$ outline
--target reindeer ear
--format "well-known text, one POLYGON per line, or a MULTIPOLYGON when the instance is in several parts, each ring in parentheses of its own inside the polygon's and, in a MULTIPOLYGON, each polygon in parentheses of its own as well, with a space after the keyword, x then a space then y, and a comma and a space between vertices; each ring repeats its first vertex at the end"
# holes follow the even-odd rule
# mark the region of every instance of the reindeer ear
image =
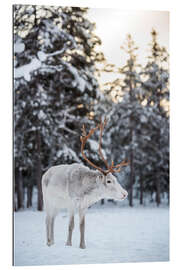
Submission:
POLYGON ((85 186, 93 185, 95 181, 93 181, 94 179, 94 171, 91 171, 89 170, 85 172, 84 173, 82 177, 82 185, 85 186))

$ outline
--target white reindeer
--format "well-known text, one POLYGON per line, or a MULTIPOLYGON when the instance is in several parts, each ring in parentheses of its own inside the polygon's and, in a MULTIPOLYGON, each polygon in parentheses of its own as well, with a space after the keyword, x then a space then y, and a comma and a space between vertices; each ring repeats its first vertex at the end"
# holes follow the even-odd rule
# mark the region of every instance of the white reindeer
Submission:
POLYGON ((121 201, 127 197, 127 191, 123 189, 116 179, 112 174, 114 172, 120 172, 120 167, 128 165, 128 162, 122 162, 114 167, 113 161, 110 167, 102 154, 101 147, 102 132, 106 124, 106 119, 103 125, 102 121, 96 128, 90 130, 88 136, 83 125, 83 133, 81 137, 81 152, 84 159, 97 170, 91 170, 87 167, 81 164, 76 163, 69 165, 60 165, 51 167, 42 177, 42 184, 43 198, 46 215, 47 246, 54 244, 54 221, 56 216, 63 207, 69 210, 69 230, 66 245, 71 246, 72 244, 72 232, 74 228, 74 216, 75 212, 79 211, 80 227, 80 248, 84 249, 86 247, 84 235, 85 229, 85 213, 88 207, 100 200, 104 198, 108 198, 121 201), (104 170, 94 164, 89 160, 87 158, 84 153, 84 147, 87 140, 98 128, 100 129, 99 154, 107 166, 107 170, 104 170))

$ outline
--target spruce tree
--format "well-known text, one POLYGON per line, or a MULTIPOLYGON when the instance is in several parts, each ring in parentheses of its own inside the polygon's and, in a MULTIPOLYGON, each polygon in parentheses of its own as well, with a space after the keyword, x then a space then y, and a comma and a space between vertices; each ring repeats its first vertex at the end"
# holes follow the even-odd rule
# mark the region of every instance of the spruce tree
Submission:
POLYGON ((135 181, 135 164, 137 143, 136 140, 137 137, 136 134, 137 129, 141 127, 137 124, 137 120, 141 112, 141 108, 140 97, 141 93, 138 82, 139 76, 137 70, 139 66, 136 60, 136 50, 138 49, 133 40, 131 35, 128 33, 126 40, 121 48, 128 54, 128 58, 125 66, 121 68, 118 68, 119 76, 116 80, 111 83, 110 91, 118 90, 114 99, 114 105, 110 114, 112 118, 111 126, 109 128, 111 135, 112 147, 112 151, 115 156, 115 161, 120 159, 120 157, 122 161, 124 159, 129 160, 130 164, 129 168, 129 179, 128 184, 126 181, 126 186, 129 192, 129 205, 133 207, 133 188, 135 181))
POLYGON ((98 53, 96 53, 96 46, 100 44, 100 39, 93 33, 95 25, 86 18, 87 8, 69 7, 61 7, 22 5, 14 5, 14 12, 14 116, 15 142, 14 146, 15 166, 16 169, 31 172, 31 179, 35 178, 38 189, 38 210, 42 210, 42 202, 41 179, 42 172, 52 165, 63 163, 81 162, 79 135, 80 136, 82 124, 91 125, 94 114, 94 105, 98 96, 98 83, 94 75, 95 71, 94 63, 98 57, 98 53))
MULTIPOLYGON (((151 170, 151 177, 149 177, 149 181, 153 181, 154 183, 156 194, 156 202, 158 206, 161 202, 161 197, 160 195, 164 188, 169 186, 169 115, 168 111, 169 97, 169 83, 168 60, 168 53, 165 47, 160 46, 158 42, 158 33, 153 29, 151 33, 152 39, 150 46, 150 53, 148 57, 148 61, 141 75, 142 87, 145 99, 148 105, 151 109, 153 113, 153 118, 151 134, 152 139, 151 142, 150 147, 152 147, 151 152, 152 153, 149 157, 149 163, 151 170)), ((168 192, 168 188, 166 188, 166 192, 168 192)))

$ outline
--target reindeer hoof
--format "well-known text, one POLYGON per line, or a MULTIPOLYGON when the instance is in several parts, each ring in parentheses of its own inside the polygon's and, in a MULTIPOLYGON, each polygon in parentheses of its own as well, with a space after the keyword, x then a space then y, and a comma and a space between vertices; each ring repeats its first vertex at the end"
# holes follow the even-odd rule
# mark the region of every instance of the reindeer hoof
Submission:
POLYGON ((47 243, 47 247, 48 245, 49 247, 54 244, 54 241, 48 241, 47 243))
POLYGON ((68 241, 66 242, 66 246, 72 246, 72 243, 68 241))
POLYGON ((86 249, 86 248, 85 244, 80 244, 79 248, 80 247, 82 249, 86 249))

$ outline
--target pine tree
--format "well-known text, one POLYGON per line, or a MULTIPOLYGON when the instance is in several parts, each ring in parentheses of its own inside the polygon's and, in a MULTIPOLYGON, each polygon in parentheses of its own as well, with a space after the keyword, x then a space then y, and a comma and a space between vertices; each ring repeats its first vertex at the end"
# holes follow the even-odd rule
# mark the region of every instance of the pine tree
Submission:
POLYGON ((163 47, 156 55, 153 48, 159 48, 153 40, 152 47, 152 54, 144 72, 137 72, 142 71, 142 67, 137 64, 135 52, 137 49, 130 35, 128 35, 126 42, 122 49, 126 51, 129 56, 127 63, 123 68, 119 68, 120 78, 109 84, 109 92, 116 90, 116 95, 114 100, 117 104, 112 109, 111 114, 112 120, 110 131, 112 145, 116 158, 130 159, 130 180, 127 186, 129 193, 129 204, 133 206, 133 187, 135 182, 140 192, 140 203, 143 204, 143 191, 153 192, 156 191, 156 196, 157 206, 160 202, 160 192, 164 191, 168 192, 169 155, 168 114, 163 105, 163 101, 168 100, 168 71, 166 67, 167 63, 167 51, 163 47))
POLYGON ((156 201, 158 206, 161 202, 160 195, 163 185, 168 186, 169 178, 169 121, 168 110, 165 108, 168 108, 169 92, 168 77, 169 79, 168 68, 168 53, 165 47, 161 47, 158 42, 158 36, 157 32, 153 29, 151 33, 152 39, 150 46, 150 54, 148 57, 148 61, 145 67, 143 72, 141 72, 142 82, 142 87, 147 106, 151 107, 154 114, 153 120, 152 133, 152 138, 151 145, 153 149, 156 149, 156 153, 153 158, 150 154, 149 159, 151 156, 151 161, 149 160, 150 167, 153 172, 153 176, 150 177, 154 182, 156 193, 156 201))
POLYGON ((136 55, 135 53, 138 48, 136 46, 130 34, 128 34, 124 46, 120 46, 128 55, 128 59, 126 65, 119 69, 119 73, 123 75, 123 78, 120 91, 123 93, 122 101, 118 103, 115 107, 115 111, 113 114, 116 119, 115 121, 117 126, 116 131, 117 133, 113 134, 113 140, 116 136, 116 138, 114 146, 119 146, 116 149, 116 156, 120 155, 124 159, 128 159, 130 163, 129 182, 128 188, 129 192, 129 205, 133 207, 133 186, 135 182, 135 150, 137 146, 136 141, 136 131, 138 127, 136 122, 140 106, 141 108, 139 97, 140 92, 138 86, 138 77, 137 69, 139 66, 136 61, 136 55))
POLYGON ((95 70, 94 62, 98 57, 99 53, 96 53, 96 46, 100 44, 100 40, 93 32, 95 25, 87 20, 86 15, 87 8, 65 7, 59 7, 23 5, 14 5, 14 75, 15 81, 14 85, 15 145, 15 167, 31 173, 30 179, 35 178, 38 189, 38 210, 42 210, 42 203, 41 178, 42 172, 50 166, 56 164, 77 162, 81 161, 79 136, 81 127, 83 123, 92 124, 92 120, 95 113, 94 106, 98 97, 98 83, 94 76, 95 70))

